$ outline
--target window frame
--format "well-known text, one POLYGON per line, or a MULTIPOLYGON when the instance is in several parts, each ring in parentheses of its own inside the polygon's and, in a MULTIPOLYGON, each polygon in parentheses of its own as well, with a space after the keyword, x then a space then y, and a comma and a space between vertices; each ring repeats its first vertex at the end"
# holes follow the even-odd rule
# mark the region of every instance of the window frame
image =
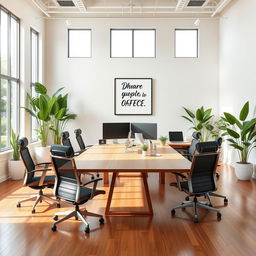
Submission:
MULTIPOLYGON (((37 52, 36 50, 37 57, 37 61, 36 65, 37 65, 36 69, 37 79, 35 80, 39 81, 39 66, 40 62, 39 59, 40 57, 39 52, 40 54, 39 47, 39 32, 35 29, 32 27, 30 27, 30 92, 32 96, 33 90, 33 86, 34 88, 35 84, 33 81, 33 69, 32 65, 33 61, 33 55, 32 40, 32 36, 33 34, 37 36, 37 52)), ((30 134, 31 142, 35 142, 39 141, 38 136, 37 138, 33 138, 33 124, 32 120, 33 118, 31 115, 30 120, 30 134)))
POLYGON ((147 59, 152 58, 156 58, 156 29, 152 28, 145 28, 147 29, 139 28, 134 28, 136 29, 130 28, 123 28, 125 29, 117 28, 111 28, 110 31, 110 58, 125 58, 123 59, 132 58, 145 58, 147 59), (154 56, 152 57, 134 57, 134 31, 154 31, 154 56), (112 31, 132 31, 132 56, 130 57, 113 57, 112 54, 112 31))
POLYGON ((84 28, 69 28, 68 31, 68 50, 67 48, 68 52, 68 58, 92 58, 92 29, 84 28), (88 57, 70 57, 70 36, 69 31, 75 31, 73 30, 80 31, 90 31, 90 36, 91 34, 90 41, 90 56, 88 57))
POLYGON ((175 28, 174 31, 174 58, 178 58, 177 59, 181 58, 181 59, 183 58, 188 59, 186 58, 190 59, 188 58, 194 59, 199 58, 199 29, 197 28, 175 28), (196 31, 197 36, 196 37, 197 42, 196 43, 196 57, 177 57, 176 54, 176 31, 196 31))
MULTIPOLYGON (((1 74, 1 50, 0 53, 0 80, 3 79, 7 81, 7 108, 8 106, 7 115, 7 121, 6 128, 7 126, 6 136, 7 138, 6 147, 2 149, 0 145, 0 153, 7 151, 11 149, 10 141, 11 127, 11 114, 12 110, 11 105, 11 97, 12 99, 11 90, 12 84, 10 83, 15 82, 17 85, 16 96, 18 109, 15 115, 16 117, 16 121, 17 129, 14 133, 19 134, 20 128, 20 108, 19 110, 20 104, 20 47, 21 49, 20 39, 21 35, 20 34, 20 20, 17 16, 0 4, 0 24, 1 22, 1 11, 4 11, 7 15, 7 51, 8 67, 7 71, 7 75, 3 74, 1 74), (18 26, 17 33, 17 55, 16 59, 17 71, 17 77, 12 76, 12 71, 11 64, 12 66, 11 46, 10 41, 11 43, 11 20, 12 18, 16 21, 18 26)), ((0 42, 0 50, 1 48, 1 40, 0 42)), ((1 142, 1 134, 0 136, 0 144, 1 142)), ((1 89, 0 91, 0 98, 1 96, 1 89)), ((0 87, 1 85, 1 80, 0 82, 0 87)))

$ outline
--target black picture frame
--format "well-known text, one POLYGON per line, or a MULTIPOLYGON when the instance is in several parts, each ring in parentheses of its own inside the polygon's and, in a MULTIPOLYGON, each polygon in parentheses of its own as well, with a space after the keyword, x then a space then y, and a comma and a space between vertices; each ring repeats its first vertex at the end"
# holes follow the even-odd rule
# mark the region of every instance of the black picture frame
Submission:
POLYGON ((138 116, 145 115, 152 115, 153 113, 153 79, 151 78, 115 78, 114 81, 114 114, 117 115, 122 115, 126 116, 133 115, 140 115, 138 116), (136 102, 142 105, 136 106, 122 106, 123 100, 127 100, 126 99, 130 100, 132 99, 128 96, 124 96, 127 97, 120 102, 121 98, 121 96, 120 92, 126 90, 127 89, 128 94, 130 92, 132 92, 137 93, 133 102, 136 102), (121 86, 123 82, 129 83, 131 85, 138 86, 137 90, 136 88, 132 89, 130 87, 125 89, 119 87, 121 86), (145 105, 143 106, 141 102, 143 101, 145 105), (141 96, 144 95, 146 96, 141 96))

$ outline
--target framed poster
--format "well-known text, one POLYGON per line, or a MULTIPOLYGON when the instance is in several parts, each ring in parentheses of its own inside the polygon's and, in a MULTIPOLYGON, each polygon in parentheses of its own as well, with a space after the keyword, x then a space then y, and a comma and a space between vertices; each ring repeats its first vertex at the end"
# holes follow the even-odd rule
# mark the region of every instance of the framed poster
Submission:
POLYGON ((153 110, 152 101, 152 78, 115 78, 114 85, 114 115, 152 115, 152 108, 153 110))

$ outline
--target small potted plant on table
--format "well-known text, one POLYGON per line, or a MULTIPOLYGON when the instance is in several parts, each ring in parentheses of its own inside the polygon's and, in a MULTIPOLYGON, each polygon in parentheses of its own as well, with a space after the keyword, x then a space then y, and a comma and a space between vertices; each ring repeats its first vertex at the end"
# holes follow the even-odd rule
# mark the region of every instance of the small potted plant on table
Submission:
POLYGON ((160 136, 159 139, 163 147, 164 146, 165 146, 167 139, 167 137, 165 136, 160 136))
POLYGON ((143 144, 141 148, 142 150, 142 155, 145 156, 147 155, 148 145, 144 144, 144 146, 143 144))

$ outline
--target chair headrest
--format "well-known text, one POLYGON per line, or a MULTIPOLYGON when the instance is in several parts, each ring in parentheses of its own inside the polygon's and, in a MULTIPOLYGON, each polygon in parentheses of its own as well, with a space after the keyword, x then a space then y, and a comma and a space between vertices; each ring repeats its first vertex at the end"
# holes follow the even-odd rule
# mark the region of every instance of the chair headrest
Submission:
POLYGON ((198 140, 199 140, 200 136, 201 138, 201 133, 197 131, 196 131, 192 133, 192 137, 198 140))
POLYGON ((51 154, 55 156, 59 156, 71 158, 74 156, 74 153, 71 147, 70 146, 58 145, 51 145, 51 149, 50 150, 51 154))
POLYGON ((22 137, 24 138, 19 139, 18 144, 20 147, 20 149, 23 149, 27 147, 28 145, 28 139, 26 137, 22 137))
POLYGON ((217 152, 218 148, 218 143, 215 141, 211 141, 207 142, 200 142, 196 144, 196 149, 198 153, 213 153, 217 152))
POLYGON ((219 147, 220 147, 223 141, 222 137, 218 136, 219 137, 216 137, 215 141, 216 141, 219 147))
POLYGON ((69 132, 67 131, 63 132, 61 134, 62 139, 68 139, 69 137, 69 132))
POLYGON ((81 135, 82 131, 79 127, 78 129, 75 129, 74 132, 76 135, 77 136, 81 135))

